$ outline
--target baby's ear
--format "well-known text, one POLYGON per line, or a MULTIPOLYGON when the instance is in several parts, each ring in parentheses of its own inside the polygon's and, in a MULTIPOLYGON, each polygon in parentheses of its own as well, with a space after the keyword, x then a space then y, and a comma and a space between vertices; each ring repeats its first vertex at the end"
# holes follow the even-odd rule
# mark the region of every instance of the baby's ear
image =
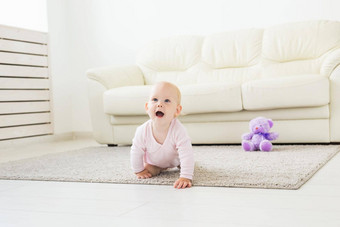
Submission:
POLYGON ((145 105, 145 110, 147 113, 148 109, 148 102, 146 102, 145 105))
POLYGON ((176 110, 175 117, 179 116, 182 110, 182 107, 179 103, 176 108, 176 110))
POLYGON ((271 129, 273 127, 273 123, 272 119, 267 119, 270 127, 271 129))

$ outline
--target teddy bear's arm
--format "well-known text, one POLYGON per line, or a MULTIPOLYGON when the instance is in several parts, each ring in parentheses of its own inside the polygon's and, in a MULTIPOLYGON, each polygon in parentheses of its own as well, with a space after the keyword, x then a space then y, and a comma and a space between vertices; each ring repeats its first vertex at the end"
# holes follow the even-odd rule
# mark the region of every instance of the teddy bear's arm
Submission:
POLYGON ((252 138, 254 134, 255 133, 250 132, 252 133, 246 133, 242 135, 242 139, 244 140, 248 140, 252 139, 252 138))
POLYGON ((270 132, 272 133, 268 133, 266 136, 266 139, 269 140, 276 140, 279 136, 279 134, 275 132, 270 132))

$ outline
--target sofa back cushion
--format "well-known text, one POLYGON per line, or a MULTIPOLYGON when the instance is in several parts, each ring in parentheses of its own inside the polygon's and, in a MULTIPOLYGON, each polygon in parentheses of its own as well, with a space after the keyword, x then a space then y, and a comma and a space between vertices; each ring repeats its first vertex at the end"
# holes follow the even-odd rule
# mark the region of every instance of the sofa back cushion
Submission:
POLYGON ((186 70, 197 63, 200 59, 201 51, 201 47, 203 38, 198 36, 179 36, 155 41, 144 48, 139 54, 138 59, 139 64, 157 72, 185 71, 186 70))
POLYGON ((226 82, 235 82, 240 83, 260 78, 261 74, 261 69, 260 65, 261 55, 263 29, 247 29, 245 30, 233 31, 210 35, 205 38, 202 47, 202 55, 200 64, 195 68, 193 69, 197 75, 197 83, 226 82))
POLYGON ((323 61, 332 51, 340 47, 340 23, 335 21, 311 21, 307 22, 290 23, 271 27, 267 29, 250 29, 214 34, 206 37, 194 36, 182 36, 162 39, 151 43, 142 50, 137 59, 137 63, 143 72, 146 85, 154 84, 159 81, 168 81, 180 85, 207 83, 230 82, 243 83, 254 79, 294 76, 294 75, 319 74, 323 61))
POLYGON ((260 62, 262 37, 263 30, 259 29, 244 30, 215 34, 204 38, 197 36, 182 36, 158 40, 153 42, 144 48, 139 54, 137 58, 137 63, 143 72, 146 85, 153 84, 159 81, 169 81, 179 85, 213 82, 236 82, 241 83, 250 79, 258 78, 260 75, 260 68, 256 65, 260 62))
POLYGON ((147 85, 153 84, 159 81, 163 81, 178 82, 175 84, 187 84, 194 83, 196 79, 190 80, 189 76, 185 73, 189 68, 195 65, 200 61, 201 53, 201 49, 203 38, 198 36, 179 36, 177 37, 167 38, 155 41, 145 47, 139 54, 137 58, 137 62, 144 74, 145 81, 147 85))
POLYGON ((208 64, 211 68, 216 69, 231 68, 248 67, 259 63, 261 55, 262 39, 262 35, 263 31, 258 29, 250 29, 244 30, 222 33, 211 35, 206 37, 203 43, 202 50, 202 61, 208 64))
POLYGON ((265 30, 263 36, 262 56, 263 58, 263 77, 274 77, 291 76, 305 74, 320 74, 321 64, 328 53, 335 49, 340 47, 340 23, 333 21, 312 21, 306 22, 290 23, 271 27, 265 30))

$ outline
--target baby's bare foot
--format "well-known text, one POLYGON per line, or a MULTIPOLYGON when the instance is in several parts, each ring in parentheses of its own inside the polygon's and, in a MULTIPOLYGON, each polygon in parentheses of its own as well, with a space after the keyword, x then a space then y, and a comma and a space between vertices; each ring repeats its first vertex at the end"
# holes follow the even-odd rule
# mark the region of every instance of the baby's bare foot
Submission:
POLYGON ((147 169, 150 174, 151 172, 152 176, 156 176, 159 175, 162 170, 165 170, 161 168, 153 165, 147 164, 145 165, 145 169, 147 169))
POLYGON ((152 177, 151 173, 147 172, 149 171, 145 169, 141 172, 137 173, 136 174, 139 180, 140 179, 144 179, 151 178, 152 177))

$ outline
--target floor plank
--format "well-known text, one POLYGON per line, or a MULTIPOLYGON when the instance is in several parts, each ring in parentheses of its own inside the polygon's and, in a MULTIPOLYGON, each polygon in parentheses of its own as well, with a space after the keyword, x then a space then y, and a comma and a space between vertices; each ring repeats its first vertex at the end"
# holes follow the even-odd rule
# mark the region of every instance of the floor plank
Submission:
MULTIPOLYGON (((244 188, 203 187, 195 187, 183 190, 177 190, 169 186, 90 183, 23 181, 0 180, 0 220, 1 226, 138 226, 244 226, 309 226, 340 226, 340 162, 339 153, 313 176, 307 183, 297 190, 258 189, 244 188)), ((21 146, 8 147, 0 150, 0 163, 8 161, 77 149, 99 145, 91 139, 79 139, 65 141, 40 143, 21 146)))

